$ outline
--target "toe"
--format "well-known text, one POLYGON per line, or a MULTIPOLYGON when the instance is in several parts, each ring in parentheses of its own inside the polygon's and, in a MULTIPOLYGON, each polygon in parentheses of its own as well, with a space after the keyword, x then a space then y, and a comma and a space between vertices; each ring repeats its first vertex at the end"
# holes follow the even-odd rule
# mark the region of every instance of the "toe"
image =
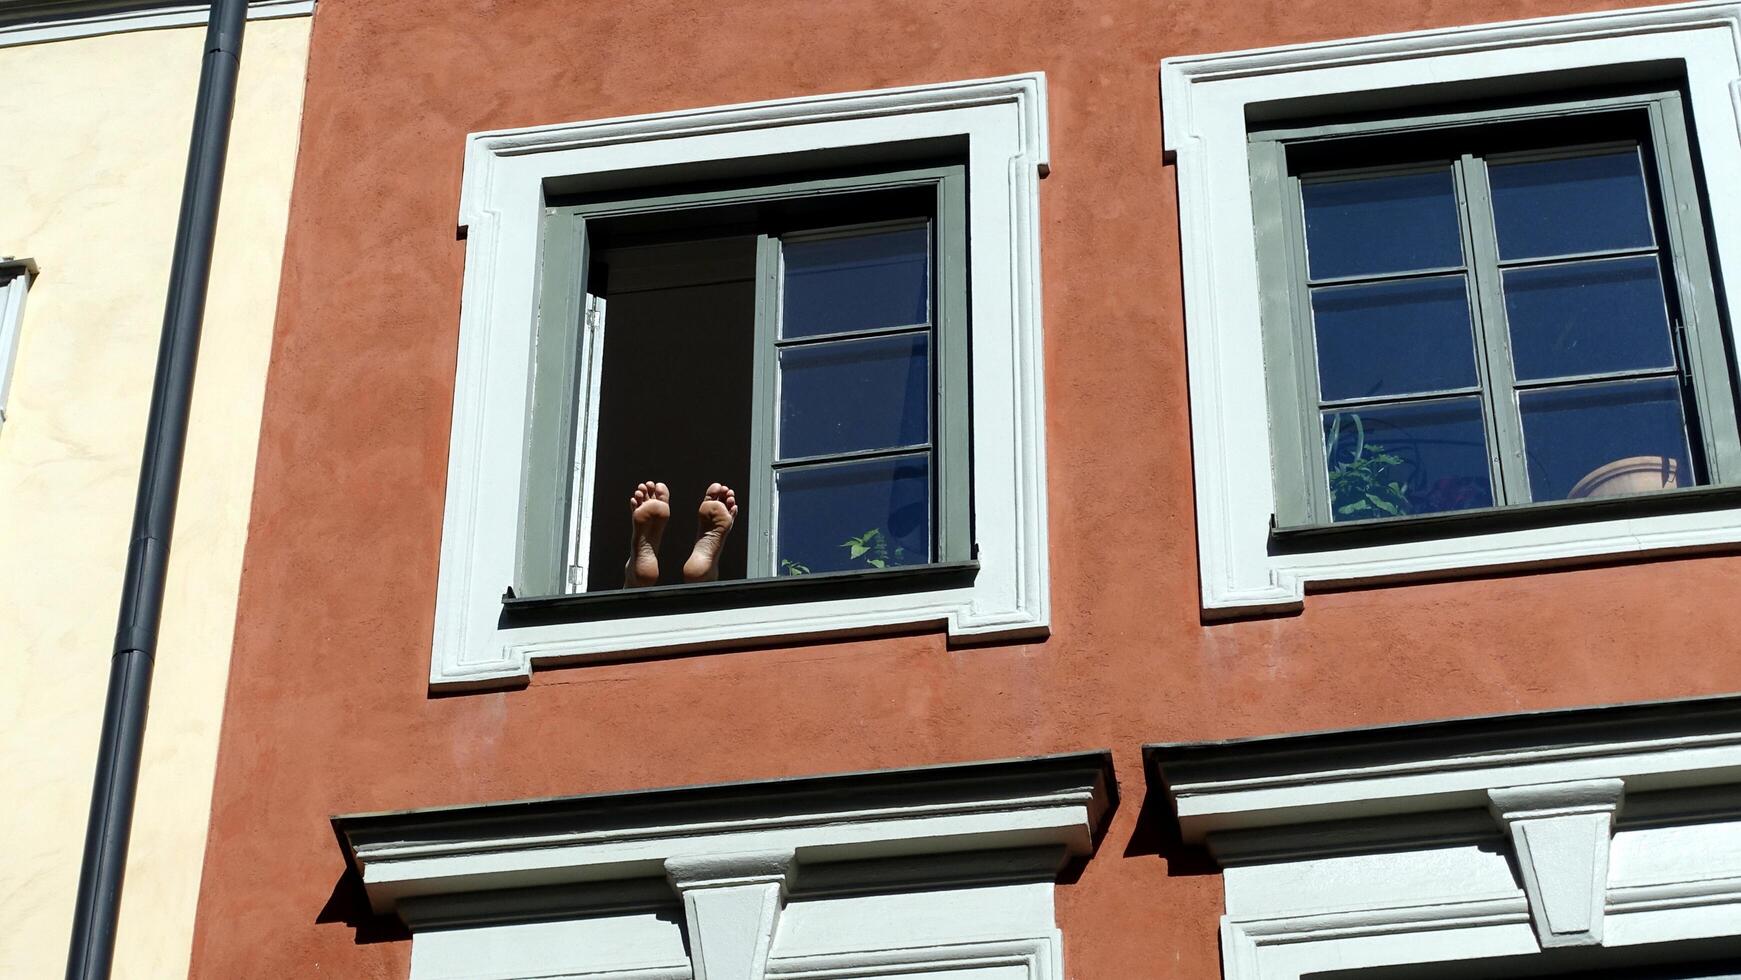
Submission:
POLYGON ((666 501, 669 497, 669 490, 666 484, 662 483, 654 483, 653 488, 658 499, 666 501))

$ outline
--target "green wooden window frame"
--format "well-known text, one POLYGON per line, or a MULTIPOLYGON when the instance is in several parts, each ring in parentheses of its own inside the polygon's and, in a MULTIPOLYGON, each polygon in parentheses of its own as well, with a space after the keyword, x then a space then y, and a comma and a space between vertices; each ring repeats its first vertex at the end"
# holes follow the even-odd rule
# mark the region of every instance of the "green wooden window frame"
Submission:
MULTIPOLYGON (((1306 259, 1302 180, 1401 173, 1427 166, 1452 168, 1461 227, 1463 264, 1458 267, 1350 280, 1403 279, 1456 272, 1465 274, 1475 340, 1478 383, 1487 435, 1490 473, 1496 506, 1444 514, 1334 522, 1337 529, 1431 521, 1482 522, 1495 512, 1534 508, 1576 514, 1597 502, 1531 502, 1517 391, 1527 386, 1514 382, 1500 273, 1512 263, 1499 261, 1485 161, 1572 154, 1622 143, 1640 146, 1653 205, 1656 241, 1650 248, 1614 251, 1614 256, 1661 252, 1672 262, 1670 313, 1678 376, 1692 394, 1686 398, 1688 434, 1703 486, 1741 480, 1741 447, 1731 375, 1681 94, 1666 90, 1411 116, 1254 129, 1248 141, 1276 499, 1276 533, 1325 529, 1333 522, 1320 411, 1335 407, 1320 398, 1306 259), (1519 123, 1557 126, 1581 137, 1560 145, 1538 135, 1519 138, 1519 123)), ((1375 400, 1389 405, 1446 393, 1375 400)), ((1685 495, 1686 488, 1649 497, 1685 495)))
POLYGON ((598 298, 588 295, 589 225, 616 218, 734 208, 753 215, 760 205, 779 205, 784 216, 776 226, 757 228, 754 371, 744 382, 752 386, 751 485, 740 503, 739 532, 749 540, 747 579, 775 577, 775 471, 799 465, 823 465, 925 452, 931 454, 932 540, 928 564, 963 562, 972 558, 971 520, 966 181, 964 165, 950 163, 782 182, 563 204, 546 207, 539 275, 539 312, 533 345, 515 587, 520 596, 548 596, 580 591, 569 570, 584 560, 581 527, 590 516, 590 478, 582 452, 594 435, 577 429, 596 416, 582 402, 597 385, 582 372, 603 370, 598 298), (928 330, 932 349, 931 434, 926 445, 792 460, 777 460, 778 352, 783 346, 836 342, 928 330), (780 340, 781 245, 783 241, 921 221, 931 226, 931 301, 929 323, 780 340), (888 221, 840 221, 829 218, 830 205, 901 190, 927 192, 924 212, 904 212, 888 221), (791 217, 814 204, 819 212, 814 226, 791 217))

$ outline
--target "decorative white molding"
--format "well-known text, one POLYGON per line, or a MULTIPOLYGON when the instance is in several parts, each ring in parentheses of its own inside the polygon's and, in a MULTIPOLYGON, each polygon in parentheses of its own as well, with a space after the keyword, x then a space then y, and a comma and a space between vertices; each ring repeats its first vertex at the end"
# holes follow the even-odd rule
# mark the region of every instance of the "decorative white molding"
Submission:
POLYGON ((763 980, 794 864, 794 852, 787 851, 680 857, 665 860, 666 875, 683 900, 695 980, 763 980))
POLYGON ((534 664, 642 656, 692 649, 941 623, 956 641, 1044 635, 1049 619, 1037 182, 1048 160, 1044 75, 1032 75, 793 99, 477 134, 468 137, 459 217, 468 239, 430 684, 481 687, 524 682, 534 664), (566 191, 646 182, 671 169, 700 165, 764 173, 784 154, 823 154, 842 162, 900 145, 938 142, 965 143, 968 167, 973 398, 973 493, 980 570, 971 586, 921 593, 519 628, 502 628, 500 596, 512 580, 539 243, 545 188, 555 181, 566 191))
POLYGON ((1088 855, 1113 796, 1109 755, 1099 753, 851 775, 507 803, 335 818, 335 826, 376 912, 396 915, 412 928, 414 980, 571 975, 628 980, 749 980, 862 976, 894 972, 917 976, 930 969, 958 979, 1015 965, 1037 980, 1062 980, 1051 900, 1052 882, 1067 857, 1088 855))
MULTIPOLYGON (((1741 185, 1741 3, 1725 0, 1567 16, 1165 60, 1161 72, 1165 148, 1175 157, 1178 181, 1202 602, 1211 616, 1299 605, 1310 586, 1362 580, 1426 577, 1500 565, 1558 562, 1596 556, 1729 546, 1741 541, 1741 510, 1614 520, 1356 548, 1329 548, 1271 555, 1268 530, 1275 507, 1259 306, 1260 296, 1247 156, 1247 119, 1285 118, 1309 103, 1314 114, 1379 105, 1409 106, 1421 91, 1490 93, 1512 84, 1534 92, 1557 73, 1645 70, 1651 65, 1685 64, 1690 120, 1702 153, 1703 178, 1710 189, 1741 185)), ((1741 197, 1713 192, 1708 207, 1720 279, 1741 283, 1741 197)), ((1730 290, 1728 321, 1741 323, 1741 294, 1730 290)))
POLYGON ((1223 867, 1228 909, 1222 923, 1226 980, 1293 980, 1323 971, 1526 955, 1569 945, 1611 948, 1657 944, 1670 957, 1676 942, 1741 936, 1741 696, 1192 745, 1152 746, 1146 752, 1154 780, 1166 788, 1187 841, 1206 843, 1223 867))
POLYGON ((1624 783, 1618 778, 1488 790, 1489 808, 1508 833, 1537 934, 1543 947, 1599 945, 1602 940, 1610 839, 1616 814, 1624 792, 1624 783))
MULTIPOLYGON (((11 19, 0 10, 0 47, 40 43, 128 32, 204 25, 208 20, 210 3, 165 3, 153 5, 118 5, 69 2, 61 4, 36 4, 31 9, 34 16, 28 19, 11 19)), ((312 15, 316 0, 250 0, 247 17, 250 21, 312 15)))
POLYGON ((10 387, 19 344, 26 301, 30 285, 38 270, 35 262, 28 258, 0 257, 0 427, 8 417, 10 387))
POLYGON ((1024 980, 1063 980, 1061 938, 1055 930, 1047 935, 993 941, 869 950, 773 959, 767 975, 785 980, 829 980, 894 975, 910 977, 934 973, 947 980, 975 980, 975 974, 1015 967, 1025 971, 1024 980))

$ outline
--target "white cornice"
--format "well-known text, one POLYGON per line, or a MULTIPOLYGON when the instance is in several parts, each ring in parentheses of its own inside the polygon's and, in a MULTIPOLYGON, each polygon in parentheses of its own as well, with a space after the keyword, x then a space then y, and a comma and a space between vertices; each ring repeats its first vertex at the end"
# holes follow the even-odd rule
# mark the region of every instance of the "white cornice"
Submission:
POLYGON ((1227 980, 1296 980, 1346 966, 1354 948, 1362 965, 1381 966, 1526 955, 1554 947, 1618 947, 1734 937, 1741 922, 1741 854, 1732 846, 1741 823, 1741 695, 1183 745, 1151 745, 1145 751, 1151 782, 1169 796, 1185 842, 1205 843, 1223 868, 1227 906, 1221 929, 1227 980))
POLYGON ((1741 782, 1741 696, 1699 700, 1594 708, 1194 745, 1152 745, 1145 750, 1153 775, 1166 787, 1186 841, 1203 842, 1211 833, 1489 807, 1489 789, 1601 779, 1620 780, 1629 794, 1741 782))
POLYGON ((969 852, 1053 847, 1073 856, 1090 852, 1095 831, 1112 800, 1111 765, 1103 753, 1004 762, 461 807, 335 818, 335 824, 377 913, 394 912, 402 900, 543 886, 665 878, 709 860, 751 854, 795 855, 796 865, 969 852))
POLYGON ((1161 67, 1163 102, 1170 110, 1163 115, 1164 148, 1172 152, 1193 135, 1189 114, 1188 86, 1197 82, 1413 59, 1490 49, 1561 43, 1585 39, 1646 34, 1721 26, 1730 31, 1741 52, 1741 5, 1733 0, 1699 0, 1690 3, 1590 12, 1506 22, 1456 26, 1403 33, 1165 59, 1161 67))
POLYGON ((688 137, 764 130, 794 124, 816 124, 1000 104, 1013 104, 1021 113, 1022 158, 1044 177, 1049 169, 1048 123, 1044 109, 1045 75, 1036 72, 993 78, 773 100, 587 121, 473 133, 468 135, 459 220, 464 227, 477 218, 478 199, 490 182, 493 160, 520 155, 688 137))
MULTIPOLYGON (((28 14, 9 15, 6 6, 0 6, 0 47, 40 43, 127 32, 204 25, 208 19, 210 4, 165 3, 153 5, 72 3, 30 5, 28 14)), ((248 20, 271 19, 312 15, 316 0, 251 0, 248 11, 248 20)))

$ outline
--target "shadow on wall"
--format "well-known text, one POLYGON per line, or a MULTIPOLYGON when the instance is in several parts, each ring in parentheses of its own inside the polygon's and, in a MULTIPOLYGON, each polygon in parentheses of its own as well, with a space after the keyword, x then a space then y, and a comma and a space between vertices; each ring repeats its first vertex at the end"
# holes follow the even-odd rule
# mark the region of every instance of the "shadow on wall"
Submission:
POLYGON ((335 884, 330 896, 316 917, 315 924, 341 923, 354 929, 354 943, 358 945, 409 941, 412 935, 396 916, 375 914, 372 910, 362 880, 354 868, 347 868, 335 884))
POLYGON ((1145 796, 1135 827, 1123 854, 1125 858, 1157 856, 1166 861, 1168 877, 1191 877, 1221 874, 1220 868, 1206 848, 1183 841, 1178 819, 1169 803, 1165 787, 1158 782, 1150 771, 1145 776, 1145 796))

